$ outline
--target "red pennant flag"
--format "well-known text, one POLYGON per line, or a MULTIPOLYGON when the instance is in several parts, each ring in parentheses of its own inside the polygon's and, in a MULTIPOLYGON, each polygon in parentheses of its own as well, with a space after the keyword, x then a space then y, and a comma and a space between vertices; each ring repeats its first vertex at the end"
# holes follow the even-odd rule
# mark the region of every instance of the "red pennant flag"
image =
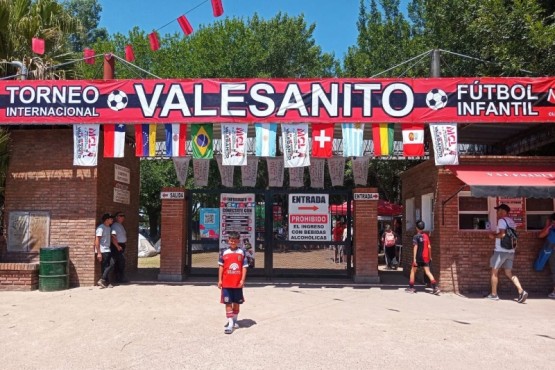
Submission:
POLYGON ((133 62, 135 59, 134 51, 133 50, 132 45, 129 44, 125 46, 125 57, 126 61, 131 62, 133 62))
POLYGON ((160 48, 158 36, 156 32, 153 32, 148 35, 151 50, 154 51, 158 50, 160 48))
POLYGON ((332 150, 334 135, 334 123, 328 123, 320 124, 314 123, 316 124, 312 124, 312 156, 316 158, 328 158, 332 157, 332 150))
POLYGON ((222 3, 222 0, 211 0, 212 4, 213 12, 214 17, 218 17, 222 15, 224 11, 222 3))
POLYGON ((84 55, 84 62, 91 65, 95 64, 95 54, 94 50, 89 48, 85 48, 83 53, 84 55))
POLYGON ((186 15, 183 15, 179 17, 178 16, 177 20, 182 30, 185 34, 185 35, 189 35, 193 32, 193 28, 188 20, 185 16, 186 15))
POLYGON ((45 53, 45 43, 44 39, 36 38, 32 38, 32 51, 37 54, 39 54, 41 55, 45 53))
POLYGON ((409 126, 403 126, 402 132, 403 140, 403 156, 424 156, 424 125, 411 125, 409 126))

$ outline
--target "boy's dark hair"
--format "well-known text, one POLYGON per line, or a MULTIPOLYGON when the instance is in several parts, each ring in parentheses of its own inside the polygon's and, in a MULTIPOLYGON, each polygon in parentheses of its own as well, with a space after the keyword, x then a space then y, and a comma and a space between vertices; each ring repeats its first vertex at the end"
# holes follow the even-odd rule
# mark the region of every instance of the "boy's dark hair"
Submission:
POLYGON ((416 223, 416 228, 419 230, 424 230, 425 228, 425 222, 421 220, 418 220, 416 223))
POLYGON ((240 234, 236 231, 231 231, 227 233, 228 237, 228 239, 240 239, 240 234))

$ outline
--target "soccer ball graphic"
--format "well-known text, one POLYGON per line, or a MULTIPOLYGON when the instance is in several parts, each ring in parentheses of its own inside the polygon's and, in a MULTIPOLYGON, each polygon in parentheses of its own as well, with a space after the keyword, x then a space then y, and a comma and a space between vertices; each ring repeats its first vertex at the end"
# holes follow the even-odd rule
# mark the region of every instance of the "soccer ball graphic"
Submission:
POLYGON ((119 111, 123 109, 127 106, 128 102, 128 98, 126 94, 122 91, 118 90, 113 90, 109 95, 107 99, 107 104, 109 108, 115 111, 119 111))
POLYGON ((433 110, 438 110, 444 108, 447 104, 448 100, 448 96, 447 95, 443 90, 439 89, 433 89, 427 93, 426 98, 426 103, 429 108, 433 110))

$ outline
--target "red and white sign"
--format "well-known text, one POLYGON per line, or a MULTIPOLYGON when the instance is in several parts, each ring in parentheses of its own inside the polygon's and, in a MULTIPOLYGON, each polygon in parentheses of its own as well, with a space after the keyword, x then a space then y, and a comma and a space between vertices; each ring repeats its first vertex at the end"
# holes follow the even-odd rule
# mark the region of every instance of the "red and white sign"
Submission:
POLYGON ((327 123, 325 124, 312 124, 312 156, 316 158, 328 158, 332 157, 332 153, 334 130, 334 123, 327 123))
POLYGON ((289 215, 288 240, 297 241, 331 241, 331 231, 329 211, 329 194, 289 194, 289 215))
POLYGON ((0 81, 0 123, 5 124, 43 124, 54 125, 135 122, 150 124, 208 122, 212 123, 239 122, 251 123, 260 122, 291 123, 295 122, 316 123, 342 123, 347 122, 421 124, 438 122, 465 123, 475 122, 484 123, 555 123, 555 77, 535 78, 473 78, 337 79, 272 79, 220 80, 216 79, 130 80, 6 80, 0 81))

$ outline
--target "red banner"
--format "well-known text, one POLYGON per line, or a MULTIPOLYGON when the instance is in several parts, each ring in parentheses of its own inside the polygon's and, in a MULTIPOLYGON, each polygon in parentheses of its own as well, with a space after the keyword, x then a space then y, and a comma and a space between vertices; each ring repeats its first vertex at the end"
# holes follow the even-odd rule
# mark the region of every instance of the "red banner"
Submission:
POLYGON ((215 80, 206 79, 190 80, 119 80, 107 81, 77 80, 55 81, 48 80, 0 81, 0 124, 142 123, 245 122, 319 122, 422 123, 445 122, 453 123, 476 122, 491 123, 495 122, 520 123, 555 122, 555 78, 439 78, 417 79, 319 79, 285 80, 281 79, 215 80))

